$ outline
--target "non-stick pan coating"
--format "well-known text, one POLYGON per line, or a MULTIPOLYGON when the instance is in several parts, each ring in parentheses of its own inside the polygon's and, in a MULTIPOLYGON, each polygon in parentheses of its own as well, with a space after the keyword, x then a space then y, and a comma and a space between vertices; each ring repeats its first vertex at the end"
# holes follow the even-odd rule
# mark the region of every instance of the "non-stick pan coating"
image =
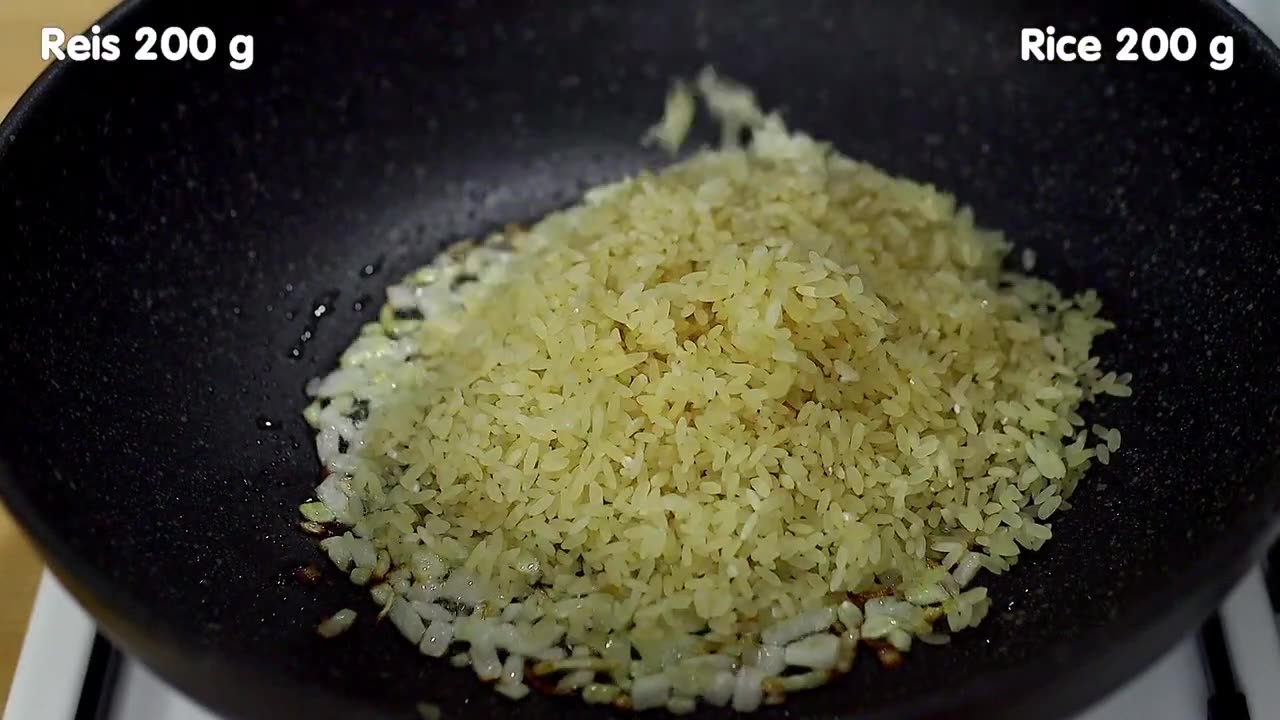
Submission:
POLYGON ((1278 505, 1280 250, 1280 66, 1276 50, 1237 17, 1209 3, 816 0, 599 3, 335 2, 291 0, 257 5, 132 2, 108 24, 130 44, 135 26, 211 25, 225 44, 233 33, 255 34, 256 64, 243 72, 219 62, 82 64, 57 68, 26 99, 0 133, 0 441, 4 496, 77 596, 103 620, 110 635, 178 685, 219 709, 259 717, 411 718, 413 701, 437 702, 446 717, 605 715, 568 700, 502 701, 463 672, 421 658, 388 628, 373 629, 368 598, 333 571, 314 589, 296 582, 293 570, 322 557, 296 526, 295 510, 319 477, 302 411, 304 380, 325 371, 380 302, 383 287, 451 241, 563 207, 589 185, 665 161, 636 142, 658 111, 669 80, 709 62, 752 85, 797 126, 834 141, 845 153, 958 192, 985 222, 1037 251, 1043 271, 1066 288, 1097 287, 1119 329, 1100 346, 1110 368, 1134 373, 1132 401, 1099 404, 1094 418, 1124 431, 1125 446, 1111 465, 1092 471, 1071 511, 1054 520, 1054 541, 989 586, 997 604, 989 621, 942 649, 913 649, 904 668, 888 674, 863 661, 850 678, 763 712, 761 717, 1057 717, 1113 687, 1202 618, 1270 536, 1278 505), (1064 65, 1022 64, 1016 49, 1021 26, 1099 33, 1109 48, 1119 26, 1191 26, 1200 37, 1235 35, 1236 67, 1212 72, 1203 51, 1194 63, 1064 65), (355 631, 331 643, 316 638, 313 624, 344 604, 366 611, 355 631))

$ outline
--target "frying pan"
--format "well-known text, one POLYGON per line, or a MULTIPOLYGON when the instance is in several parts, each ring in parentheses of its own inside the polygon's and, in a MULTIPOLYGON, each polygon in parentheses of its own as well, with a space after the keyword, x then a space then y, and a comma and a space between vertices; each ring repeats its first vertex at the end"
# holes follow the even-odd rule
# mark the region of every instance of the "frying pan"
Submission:
POLYGON ((1280 53, 1241 17, 1217 2, 834 0, 575 3, 279 0, 261 4, 128 2, 102 23, 129 44, 138 26, 209 26, 223 43, 239 32, 255 36, 255 65, 239 72, 215 61, 59 63, 39 80, 0 129, 0 399, 0 489, 57 574, 117 642, 195 698, 238 718, 412 718, 416 701, 437 703, 444 718, 617 716, 570 700, 531 697, 515 705, 482 688, 468 673, 422 657, 365 613, 353 632, 330 642, 316 637, 314 624, 340 606, 370 609, 365 593, 330 571, 314 587, 295 580, 297 568, 322 561, 313 539, 297 531, 296 509, 320 477, 310 435, 301 418, 304 381, 325 371, 379 304, 381 289, 452 242, 570 204, 588 186, 669 161, 636 141, 658 112, 670 79, 710 64, 756 88, 764 103, 850 155, 957 192, 985 223, 1037 252, 1045 275, 1069 290, 1097 287, 1117 328, 1098 348, 1111 368, 1135 374, 1133 399, 1098 405, 1092 419, 1123 430, 1126 445, 1110 465, 1094 468, 1046 547, 988 585, 997 603, 989 620, 944 648, 918 647, 894 673, 865 660, 843 680, 760 713, 763 718, 1063 718, 1119 684, 1200 621, 1275 535, 1280 480, 1280 332, 1280 53), (1100 35, 1109 54, 1119 27, 1192 27, 1203 47, 1195 62, 1054 64, 1019 61, 1019 29, 1049 26, 1100 35), (1214 72, 1203 49, 1216 34, 1235 37, 1235 66, 1214 72))

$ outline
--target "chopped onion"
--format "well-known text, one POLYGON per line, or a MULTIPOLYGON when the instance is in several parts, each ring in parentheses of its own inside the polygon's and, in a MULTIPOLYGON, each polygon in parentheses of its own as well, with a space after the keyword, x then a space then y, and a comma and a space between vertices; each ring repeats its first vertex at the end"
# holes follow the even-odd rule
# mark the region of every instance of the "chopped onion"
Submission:
POLYGON ((385 607, 391 602, 394 595, 393 589, 388 585, 384 583, 380 583, 370 589, 370 595, 374 602, 381 607, 385 607))
POLYGON ((730 670, 734 669, 735 661, 732 656, 718 653, 699 655, 687 658, 684 662, 685 666, 690 668, 695 671, 700 671, 708 669, 719 670, 730 670))
POLYGON ((703 697, 710 704, 723 707, 732 699, 735 687, 735 676, 733 672, 723 671, 718 673, 708 687, 704 690, 703 697))
POLYGON ((454 620, 454 615, 445 608, 437 604, 431 603, 426 603, 415 600, 409 602, 416 613, 425 621, 431 622, 439 620, 448 622, 454 620))
POLYGON ((744 667, 739 670, 736 679, 732 699, 732 708, 739 712, 750 712, 755 710, 760 706, 763 696, 762 683, 765 677, 758 668, 744 667))
POLYGON ((582 697, 584 701, 590 704, 607 704, 611 703, 619 696, 621 691, 618 686, 612 685, 595 683, 586 686, 582 691, 582 697))
POLYGON ((427 604, 433 603, 440 595, 440 586, 435 583, 420 583, 411 586, 406 593, 407 598, 412 601, 427 604))
POLYGON ((696 708, 696 701, 692 698, 681 696, 672 696, 667 704, 667 711, 676 715, 683 715, 692 713, 696 708))
POLYGON ((490 632, 490 638, 496 647, 512 652, 515 652, 521 648, 522 644, 518 630, 512 623, 504 622, 493 628, 490 632))
POLYGON ((771 693, 784 693, 816 688, 830 681, 831 674, 829 670, 815 670, 810 672, 796 675, 765 679, 764 684, 765 690, 771 693))
POLYGON ((860 628, 860 634, 863 639, 880 639, 884 638, 897 627, 897 621, 893 618, 887 615, 875 615, 867 618, 860 628))
POLYGON ((785 670, 787 663, 786 655, 787 650, 781 646, 771 645, 762 645, 756 649, 754 665, 766 676, 780 675, 785 670))
POLYGON ((836 666, 836 670, 843 673, 851 670, 856 657, 859 641, 856 630, 854 631, 848 631, 840 636, 840 652, 836 666))
POLYGON ((441 595, 446 598, 468 606, 475 606, 488 599, 488 592, 476 576, 466 570, 458 569, 449 575, 441 589, 441 595))
POLYGON ((324 502, 311 502, 302 504, 299 508, 301 515, 308 520, 317 523, 326 523, 333 522, 336 518, 332 510, 324 502))
POLYGON ((509 654, 502 666, 502 676, 499 681, 500 683, 513 685, 522 684, 524 673, 525 658, 517 654, 509 654))
POLYGON ((787 665, 791 665, 823 670, 828 670, 834 667, 837 661, 839 653, 839 640, 836 636, 824 633, 814 635, 797 641, 788 645, 785 651, 785 661, 787 665))
POLYGON ((533 657, 539 661, 553 662, 565 659, 567 655, 566 651, 561 647, 555 646, 535 654, 533 657))
POLYGON ((696 110, 695 98, 682 82, 677 82, 667 96, 662 117, 658 123, 647 130, 641 141, 645 144, 656 143, 669 153, 675 153, 684 141, 692 124, 696 110))
POLYGON ((322 621, 317 627, 318 634, 325 638, 333 638, 345 632, 353 625, 357 615, 356 611, 349 609, 343 609, 338 611, 331 616, 322 621))
POLYGON ((493 681, 498 679, 502 674, 503 669, 495 648, 492 644, 480 642, 472 642, 470 647, 471 663, 478 677, 485 681, 493 681))
POLYGON ((340 477, 335 474, 329 474, 316 488, 316 497, 329 509, 336 519, 346 518, 349 512, 350 500, 340 483, 340 477))
POLYGON ((373 569, 373 574, 379 578, 384 578, 390 570, 390 558, 389 553, 385 550, 379 550, 376 554, 376 558, 373 569))
POLYGON ((455 623, 456 640, 474 644, 491 644, 491 634, 494 623, 477 613, 458 618, 455 623))
POLYGON ((887 634, 886 638, 897 650, 905 652, 910 649, 912 642, 912 635, 906 631, 901 629, 894 629, 887 634))
POLYGON ((603 659, 587 655, 574 655, 563 659, 555 661, 543 661, 536 664, 532 667, 532 672, 536 675, 549 675, 559 672, 579 670, 590 670, 596 672, 609 670, 609 664, 603 659))
POLYGON ((417 303, 415 292, 415 288, 405 285, 392 285, 387 288, 386 292, 388 304, 395 309, 406 309, 416 307, 417 303))
POLYGON ((358 469, 358 462, 354 455, 342 453, 338 453, 331 456, 325 464, 328 470, 333 473, 338 474, 350 475, 358 469))
POLYGON ((592 670, 580 670, 571 672, 565 674, 556 685, 556 692, 566 694, 585 688, 594 681, 596 673, 592 670))
POLYGON ((448 567, 442 559, 436 554, 424 551, 414 552, 411 558, 411 565, 414 576, 420 581, 435 581, 443 578, 448 571, 448 567))
POLYGON ((345 572, 349 571, 353 563, 353 559, 348 541, 345 536, 334 536, 320 541, 320 546, 328 555, 330 559, 341 571, 345 572))
POLYGON ((667 704, 670 693, 670 680, 662 674, 654 674, 635 679, 631 690, 632 708, 637 711, 661 707, 667 704))
POLYGON ((372 571, 378 560, 376 548, 372 542, 366 539, 353 537, 348 543, 355 565, 362 568, 368 568, 372 571))
MULTIPOLYGON (((362 434, 351 419, 347 417, 341 416, 333 420, 333 426, 337 431, 342 439, 348 442, 353 448, 357 448, 363 445, 362 434)), ((350 458, 353 464, 356 458, 353 454, 347 454, 346 457, 350 458)), ((354 472, 354 464, 348 472, 354 472)))
POLYGON ((866 617, 864 624, 876 618, 886 617, 892 620, 895 625, 903 625, 914 629, 923 623, 924 613, 920 607, 912 603, 888 597, 883 597, 868 601, 863 609, 866 617))
POLYGON ((317 455, 322 465, 327 465, 330 459, 339 454, 340 442, 340 437, 336 429, 331 427, 324 427, 317 433, 316 443, 317 455))
POLYGON ((421 641, 426 631, 426 627, 421 616, 416 611, 410 603, 400 598, 392 599, 389 614, 390 620, 405 638, 416 645, 421 641))
POLYGON ((403 568, 398 568, 386 574, 385 581, 396 589, 397 594, 402 595, 406 595, 410 587, 410 573, 403 568))
POLYGON ((629 670, 632 663, 631 644, 625 637, 619 634, 614 634, 607 640, 602 651, 602 656, 613 668, 612 673, 616 683, 630 675, 629 670))
POLYGON ((552 648, 564 636, 565 628, 550 617, 545 617, 527 628, 521 628, 520 653, 530 656, 538 655, 552 648))
POLYGON ((523 610, 523 605, 520 603, 511 603, 502 609, 501 620, 506 623, 514 623, 519 619, 523 610))
POLYGON ((764 631, 761 635, 761 639, 764 644, 784 646, 789 643, 804 636, 827 629, 835 622, 836 618, 835 608, 827 607, 794 616, 775 624, 764 631))
POLYGON ((317 397, 326 398, 349 395, 368 385, 369 381, 365 370, 352 367, 343 367, 330 373, 320 380, 319 384, 313 388, 317 397))
POLYGON ((432 622, 426 628, 419 647, 420 653, 432 657, 443 657, 447 651, 454 638, 454 626, 447 621, 437 620, 432 622))

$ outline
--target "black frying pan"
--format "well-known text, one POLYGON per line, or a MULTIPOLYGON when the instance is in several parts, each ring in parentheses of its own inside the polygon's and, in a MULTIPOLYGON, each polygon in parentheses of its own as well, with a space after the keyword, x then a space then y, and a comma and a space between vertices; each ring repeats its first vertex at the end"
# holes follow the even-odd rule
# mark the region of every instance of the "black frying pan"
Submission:
POLYGON ((2 492, 58 574, 115 639, 178 686, 218 709, 243 717, 410 718, 418 700, 438 703, 445 718, 605 716, 574 701, 531 698, 515 705, 481 688, 468 672, 424 659, 366 612, 356 631, 329 643, 314 635, 315 622, 342 605, 370 608, 365 593, 331 572, 314 588, 295 581, 295 569, 323 558, 296 526, 296 511, 319 477, 310 434, 301 419, 304 380, 325 371, 378 304, 382 288, 453 241, 568 204, 587 186, 667 161, 636 142, 658 112, 670 79, 710 63, 757 88, 764 102, 851 155, 958 192, 986 223, 1035 248, 1047 275, 1066 288, 1098 287, 1119 329, 1104 339, 1105 358, 1135 375, 1133 400, 1098 407, 1097 420, 1123 430, 1126 445, 1113 464, 1093 471, 1047 547, 989 585, 998 603, 988 621, 945 648, 919 648, 892 674, 863 661, 847 679, 762 712, 762 717, 962 718, 1061 717, 1117 685, 1203 618, 1272 536, 1280 504, 1276 449, 1280 426, 1280 52, 1221 2, 831 0, 591 3, 278 1, 252 11, 238 5, 129 2, 104 24, 130 42, 136 26, 209 25, 223 42, 237 32, 256 36, 256 64, 240 72, 219 61, 58 65, 42 78, 0 129, 0 379, 2 492), (1022 64, 1017 54, 1022 26, 1100 34, 1111 57, 1119 27, 1192 27, 1202 51, 1193 63, 1022 64), (1213 72, 1203 48, 1218 33, 1235 36, 1235 67, 1213 72))

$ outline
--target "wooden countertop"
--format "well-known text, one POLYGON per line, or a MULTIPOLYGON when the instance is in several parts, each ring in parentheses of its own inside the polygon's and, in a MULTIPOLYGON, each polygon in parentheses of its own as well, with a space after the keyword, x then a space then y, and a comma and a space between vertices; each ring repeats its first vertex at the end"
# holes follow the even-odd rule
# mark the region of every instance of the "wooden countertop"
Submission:
MULTIPOLYGON (((45 64, 39 57, 40 28, 48 26, 62 27, 69 34, 84 30, 114 4, 108 0, 3 0, 0 4, 0 115, 5 115, 45 64)), ((0 564, 5 576, 6 590, 0 603, 0 710, 7 701, 10 683, 22 642, 32 602, 42 567, 40 560, 8 513, 0 506, 0 564)))

